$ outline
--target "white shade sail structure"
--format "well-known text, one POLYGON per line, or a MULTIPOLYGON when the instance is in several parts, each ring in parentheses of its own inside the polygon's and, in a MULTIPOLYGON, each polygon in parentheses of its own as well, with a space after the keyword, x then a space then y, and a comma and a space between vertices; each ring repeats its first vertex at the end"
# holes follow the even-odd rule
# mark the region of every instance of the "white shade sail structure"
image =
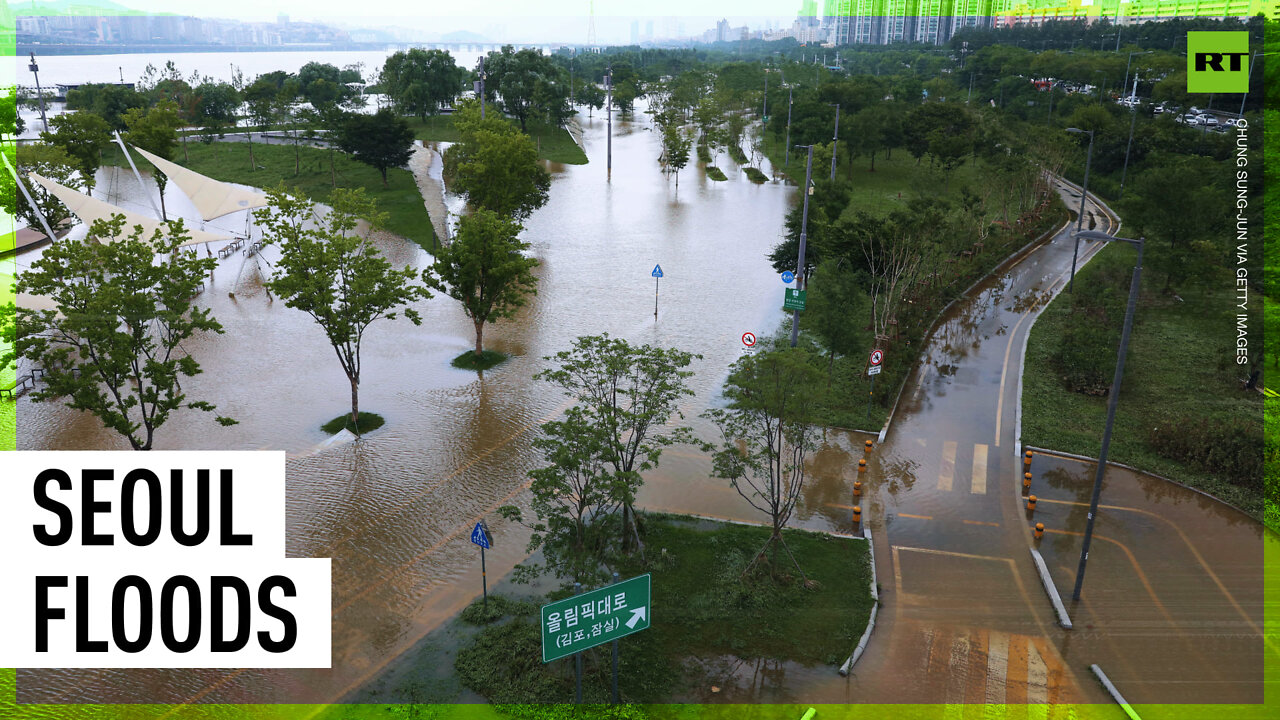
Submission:
POLYGON ((205 176, 148 152, 133 145, 133 149, 144 157, 176 184, 189 198, 204 221, 209 221, 234 212, 267 206, 268 198, 264 195, 240 188, 205 176))
MULTIPOLYGON (((142 226, 142 239, 149 240, 158 229, 162 235, 169 235, 171 231, 168 223, 125 210, 109 203, 96 199, 31 172, 28 176, 56 197, 74 214, 88 226, 98 219, 109 219, 114 215, 124 216, 126 230, 130 231, 136 226, 142 226)), ((213 242, 225 242, 231 240, 228 236, 187 227, 185 231, 190 237, 181 246, 187 246, 213 242)))

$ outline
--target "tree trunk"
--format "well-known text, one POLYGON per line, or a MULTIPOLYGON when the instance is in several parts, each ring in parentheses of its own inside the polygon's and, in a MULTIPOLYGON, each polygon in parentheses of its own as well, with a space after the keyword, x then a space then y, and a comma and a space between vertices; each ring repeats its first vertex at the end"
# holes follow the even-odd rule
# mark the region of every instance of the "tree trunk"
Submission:
POLYGON ((360 434, 358 422, 359 418, 358 401, 358 387, 359 381, 355 378, 350 378, 351 388, 351 405, 352 403, 351 416, 352 424, 356 429, 356 435, 360 434))
POLYGON ((331 177, 332 187, 336 188, 336 177, 335 154, 334 149, 331 144, 330 151, 331 177))
POLYGON ((483 335, 484 321, 475 321, 476 340, 475 347, 475 357, 479 360, 483 354, 483 335))
POLYGON ((167 221, 167 209, 166 211, 164 192, 162 186, 159 190, 161 216, 162 214, 161 221, 167 221))
POLYGON ((295 176, 300 175, 300 150, 298 142, 298 138, 295 130, 294 136, 295 144, 295 176))
POLYGON ((870 155, 870 172, 875 172, 875 153, 873 150, 870 155))
POLYGON ((187 134, 184 132, 182 136, 183 145, 184 153, 184 162, 189 163, 189 158, 187 142, 187 134))
POLYGON ((387 172, 387 168, 380 168, 384 189, 388 188, 387 172))
POLYGON ((256 160, 253 152, 252 133, 251 128, 247 133, 251 166, 250 170, 252 171, 256 170, 256 160))

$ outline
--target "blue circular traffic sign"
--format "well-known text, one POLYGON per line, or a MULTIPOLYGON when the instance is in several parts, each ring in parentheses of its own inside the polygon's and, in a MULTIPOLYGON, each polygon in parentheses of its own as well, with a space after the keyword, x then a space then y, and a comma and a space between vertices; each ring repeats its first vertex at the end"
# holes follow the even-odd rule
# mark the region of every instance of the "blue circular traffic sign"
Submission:
POLYGON ((781 276, 783 282, 789 284, 793 282, 795 278, 793 273, 790 271, 784 271, 781 276))

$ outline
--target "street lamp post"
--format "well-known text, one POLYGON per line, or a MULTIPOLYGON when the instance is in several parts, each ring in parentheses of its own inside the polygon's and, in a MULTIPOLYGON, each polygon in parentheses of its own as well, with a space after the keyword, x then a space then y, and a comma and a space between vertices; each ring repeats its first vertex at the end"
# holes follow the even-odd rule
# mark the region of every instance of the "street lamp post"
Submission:
POLYGON ((607 67, 607 71, 605 79, 607 94, 607 179, 611 179, 611 159, 612 137, 612 92, 613 88, 611 62, 607 67))
MULTIPOLYGON (((1119 191, 1119 197, 1122 198, 1127 174, 1127 167, 1129 163, 1130 153, 1136 121, 1136 102, 1131 105, 1131 126, 1127 144, 1119 191)), ((1138 77, 1135 72, 1133 87, 1132 96, 1136 97, 1136 89, 1138 82, 1138 77)))
POLYGON ((1085 173, 1082 188, 1080 207, 1078 213, 1076 236, 1074 243, 1071 275, 1069 285, 1068 292, 1073 293, 1074 276, 1076 271, 1078 254, 1079 240, 1078 236, 1081 231, 1086 202, 1093 144, 1095 131, 1075 128, 1067 128, 1068 133, 1089 134, 1090 140, 1087 155, 1085 173))
MULTIPOLYGON (((807 234, 807 219, 809 207, 809 198, 812 193, 812 172, 813 144, 797 147, 807 147, 808 154, 802 213, 802 224, 800 233, 796 276, 798 289, 807 289, 806 276, 804 271, 807 234)), ((793 321, 790 338, 790 346, 794 348, 798 343, 799 321, 799 310, 793 310, 793 321)))
MULTIPOLYGON (((1133 55, 1151 54, 1155 51, 1136 51, 1129 53, 1128 60, 1126 65, 1125 78, 1122 84, 1122 90, 1128 86, 1128 78, 1133 55)), ((1135 84, 1134 95, 1136 95, 1136 82, 1135 84)))
POLYGON ((1100 232, 1091 231, 1074 233, 1077 241, 1082 237, 1089 240, 1128 242, 1135 245, 1138 253, 1132 276, 1127 306, 1112 384, 1109 394, 1108 410, 1087 521, 1073 594, 1073 600, 1080 600, 1082 587, 1090 545, 1098 507, 1121 384, 1126 356, 1138 295, 1142 266, 1144 239, 1119 238, 1100 232))
POLYGON ((791 120, 792 114, 792 88, 788 86, 788 113, 786 137, 786 145, 785 150, 786 154, 784 162, 784 167, 789 167, 790 145, 791 120))
POLYGON ((833 153, 830 176, 831 181, 835 179, 835 175, 837 163, 838 135, 838 131, 840 115, 840 104, 836 102, 835 106, 836 110, 834 131, 833 134, 833 145, 832 149, 833 153))
POLYGON ((1238 116, 1243 117, 1244 109, 1248 94, 1248 88, 1251 83, 1251 77, 1253 68, 1256 63, 1256 58, 1259 56, 1273 55, 1278 53, 1269 53, 1258 51, 1251 56, 1249 70, 1248 79, 1246 87, 1246 93, 1242 94, 1241 108, 1238 116))
POLYGON ((35 76, 41 119, 45 133, 48 131, 48 127, 43 92, 39 79, 38 72, 39 69, 33 52, 30 52, 30 58, 29 69, 35 76))

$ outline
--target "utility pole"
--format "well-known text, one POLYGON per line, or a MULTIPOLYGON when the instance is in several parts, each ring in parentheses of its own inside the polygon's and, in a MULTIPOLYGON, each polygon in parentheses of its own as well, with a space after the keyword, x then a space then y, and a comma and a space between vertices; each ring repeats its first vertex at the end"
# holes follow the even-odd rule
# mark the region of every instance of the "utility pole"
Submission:
MULTIPOLYGON (((807 146, 808 154, 802 213, 802 223, 799 241, 799 246, 796 276, 798 289, 807 289, 804 270, 805 264, 805 255, 807 235, 807 220, 809 205, 809 198, 812 193, 812 172, 813 144, 807 146)), ((799 321, 799 310, 793 310, 793 321, 790 339, 790 346, 794 348, 798 343, 799 321)))
MULTIPOLYGON (((1093 144, 1095 131, 1075 128, 1067 128, 1067 132, 1082 134, 1088 134, 1090 138, 1080 204, 1078 214, 1076 236, 1081 232, 1086 200, 1093 144)), ((1069 283, 1068 292, 1073 294, 1074 277, 1077 264, 1079 238, 1075 236, 1074 243, 1072 269, 1069 283)))
POLYGON ((479 72, 479 91, 481 107, 481 115, 482 121, 485 117, 485 84, 486 74, 484 68, 484 56, 482 55, 479 59, 479 63, 480 67, 479 72))
POLYGON ((611 62, 607 68, 605 80, 607 92, 607 111, 608 115, 607 124, 607 179, 611 179, 611 159, 612 137, 612 92, 613 86, 612 77, 611 62))
POLYGON ((765 74, 765 83, 764 96, 762 108, 762 128, 767 116, 767 103, 768 81, 768 72, 766 69, 765 74))
POLYGON ((43 93, 38 74, 39 69, 33 52, 30 52, 30 59, 29 70, 34 74, 37 86, 37 92, 40 110, 40 113, 44 131, 48 133, 48 126, 43 93))
POLYGON ((836 109, 835 124, 833 135, 833 152, 830 179, 834 181, 837 162, 838 136, 838 132, 840 113, 840 104, 836 102, 835 107, 836 109))

